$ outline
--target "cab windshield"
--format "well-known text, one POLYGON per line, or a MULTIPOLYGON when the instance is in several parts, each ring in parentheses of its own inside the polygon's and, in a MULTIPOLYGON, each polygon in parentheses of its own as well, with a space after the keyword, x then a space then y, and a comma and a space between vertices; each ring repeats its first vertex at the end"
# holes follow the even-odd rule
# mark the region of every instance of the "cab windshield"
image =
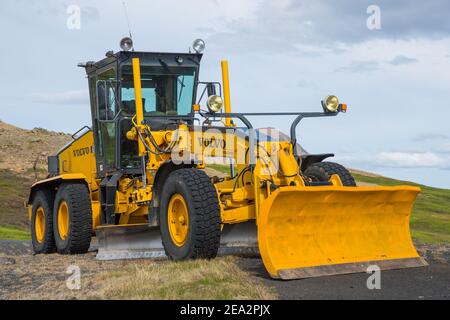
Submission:
MULTIPOLYGON (((195 77, 195 68, 178 67, 170 69, 162 67, 151 67, 141 66, 141 81, 144 116, 155 116, 188 115, 191 111, 193 100, 195 77)), ((121 85, 120 94, 123 115, 134 115, 136 110, 132 68, 131 66, 123 66, 121 74, 121 85)))

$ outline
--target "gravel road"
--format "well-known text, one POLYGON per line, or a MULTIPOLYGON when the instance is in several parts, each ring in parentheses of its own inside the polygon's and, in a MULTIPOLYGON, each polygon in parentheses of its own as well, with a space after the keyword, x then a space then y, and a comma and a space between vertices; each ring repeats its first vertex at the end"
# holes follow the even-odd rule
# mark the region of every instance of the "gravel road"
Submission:
POLYGON ((426 267, 396 270, 391 270, 381 271, 381 289, 375 289, 369 290, 367 287, 367 282, 369 275, 364 273, 357 274, 339 275, 327 277, 285 281, 273 280, 268 277, 260 259, 245 259, 242 263, 243 267, 248 270, 256 277, 262 278, 266 284, 275 288, 279 295, 279 299, 331 299, 335 300, 348 299, 439 299, 450 300, 450 264, 433 261, 426 267))
MULTIPOLYGON (((281 299, 443 299, 450 300, 450 246, 419 246, 420 254, 425 257, 430 265, 426 267, 408 269, 381 271, 381 289, 368 290, 366 283, 369 275, 364 273, 286 281, 274 280, 269 278, 260 259, 239 258, 238 262, 242 268, 268 285, 276 289, 281 299)), ((123 261, 97 261, 93 252, 80 256, 43 255, 33 256, 29 242, 23 241, 0 241, 0 299, 40 298, 32 295, 35 288, 55 286, 57 290, 61 290, 61 299, 76 298, 65 295, 66 290, 61 285, 66 277, 64 266, 75 260, 78 264, 82 264, 86 270, 93 274, 102 270, 119 268, 129 262, 123 261)), ((87 289, 95 291, 96 284, 92 282, 87 289)))

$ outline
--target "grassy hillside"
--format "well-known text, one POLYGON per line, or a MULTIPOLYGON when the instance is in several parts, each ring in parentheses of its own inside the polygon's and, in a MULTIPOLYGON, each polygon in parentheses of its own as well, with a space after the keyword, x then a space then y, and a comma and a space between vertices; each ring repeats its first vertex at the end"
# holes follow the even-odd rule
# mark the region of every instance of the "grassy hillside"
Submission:
MULTIPOLYGON (((416 186, 420 186, 422 191, 417 200, 413 209, 411 220, 412 235, 415 241, 423 243, 450 243, 450 190, 430 187, 408 182, 377 176, 373 177, 356 173, 352 173, 358 182, 389 186, 403 184, 416 186)), ((8 171, 0 170, 0 203, 1 207, 0 218, 0 239, 29 239, 27 215, 23 204, 28 194, 29 187, 32 181, 8 171)), ((219 165, 211 167, 215 170, 225 172, 229 167, 223 168, 219 165)))
POLYGON ((31 130, 22 129, 0 121, 0 235, 0 239, 24 239, 29 238, 27 213, 24 206, 31 184, 37 179, 42 179, 46 177, 47 173, 47 156, 53 154, 71 139, 70 135, 50 131, 40 128, 35 128, 31 130))
POLYGON ((28 222, 27 213, 24 204, 28 195, 30 185, 32 184, 32 180, 9 170, 4 170, 0 169, 0 239, 25 239, 29 238, 28 229, 28 222))
MULTIPOLYGON (((430 187, 410 182, 397 180, 359 171, 353 171, 352 173, 358 183, 365 183, 385 186, 406 185, 417 186, 421 187, 422 191, 417 200, 414 206, 411 218, 411 227, 413 239, 420 243, 428 243, 432 244, 443 243, 450 243, 450 190, 430 187)), ((223 165, 214 164, 207 166, 222 173, 229 174, 229 167, 223 165)))
POLYGON ((30 234, 28 229, 21 229, 14 227, 4 226, 0 226, 0 240, 30 240, 30 234))
MULTIPOLYGON (((28 196, 29 188, 35 179, 42 179, 46 174, 46 157, 54 152, 70 140, 70 136, 37 128, 32 130, 27 130, 15 127, 0 121, 0 239, 29 239, 27 214, 24 204, 28 196), (36 168, 32 170, 34 164, 36 168)), ((424 243, 450 243, 450 190, 440 189, 419 185, 423 189, 414 207, 411 219, 412 235, 416 241, 424 243)), ((413 183, 391 179, 355 170, 353 174, 358 182, 388 186, 401 184, 418 185, 413 183)), ((213 175, 229 175, 229 166, 217 164, 208 166, 207 173, 213 175)))

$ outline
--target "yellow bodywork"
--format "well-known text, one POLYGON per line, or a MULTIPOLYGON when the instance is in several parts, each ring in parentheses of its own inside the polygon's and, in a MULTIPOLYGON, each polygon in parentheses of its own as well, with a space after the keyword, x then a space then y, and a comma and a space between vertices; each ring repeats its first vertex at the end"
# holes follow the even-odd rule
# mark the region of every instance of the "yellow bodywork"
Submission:
POLYGON ((411 240, 409 226, 409 219, 413 203, 421 189, 407 186, 393 187, 333 187, 311 187, 295 188, 287 187, 277 190, 263 202, 261 212, 258 218, 258 241, 261 255, 268 272, 274 277, 281 277, 293 269, 374 261, 392 260, 419 257, 411 240))
MULTIPOLYGON (((136 112, 136 121, 139 129, 144 119, 142 99, 141 82, 140 69, 140 65, 139 58, 133 58, 132 61, 133 74, 135 90, 136 112)), ((142 141, 138 138, 138 152, 141 157, 145 155, 146 151, 142 141)))
MULTIPOLYGON (((33 184, 32 190, 42 185, 74 181, 84 181, 87 185, 90 191, 91 202, 93 217, 93 229, 94 229, 101 224, 100 214, 100 198, 99 189, 100 179, 96 179, 96 160, 94 148, 94 140, 92 131, 87 131, 81 136, 74 140, 67 146, 58 153, 60 174, 57 176, 51 177, 33 184)), ((28 210, 30 220, 32 211, 30 205, 28 210)))
MULTIPOLYGON (((260 143, 261 149, 278 152, 281 174, 267 166, 270 159, 258 161, 254 169, 243 174, 241 182, 229 177, 215 184, 220 204, 222 224, 234 224, 254 220, 257 226, 259 251, 269 274, 276 278, 293 278, 310 276, 303 273, 299 276, 298 270, 321 266, 340 266, 345 264, 372 261, 377 262, 419 257, 412 243, 409 228, 409 220, 412 207, 420 188, 407 186, 387 187, 343 187, 338 175, 334 175, 329 179, 333 186, 313 187, 305 186, 302 177, 297 174, 299 167, 293 157, 291 144, 287 141, 280 141, 275 144, 267 142, 260 143), (271 175, 272 182, 281 187, 271 191, 269 184, 262 188, 262 183, 268 180, 268 171, 271 175)), ((94 228, 100 226, 99 180, 95 178, 95 155, 86 150, 92 150, 93 142, 92 132, 88 132, 60 154, 60 167, 64 169, 61 176, 48 179, 42 182, 58 179, 69 180, 84 180, 90 185, 94 228), (87 152, 73 152, 81 149, 87 152)), ((119 225, 133 225, 137 223, 146 223, 148 214, 147 201, 152 199, 153 174, 170 155, 150 156, 147 166, 149 183, 145 189, 140 181, 132 183, 130 178, 121 178, 116 193, 116 213, 120 215, 119 225)), ((186 137, 192 141, 192 152, 202 159, 198 166, 204 165, 202 155, 220 153, 233 158, 238 157, 235 149, 215 149, 204 145, 204 141, 224 141, 233 139, 236 145, 248 145, 244 139, 224 133, 203 133, 199 130, 185 131, 186 137)), ((172 234, 175 243, 185 243, 187 217, 179 207, 173 216, 172 234)), ((169 144, 173 132, 160 131, 152 133, 161 146, 169 144)), ((246 166, 238 165, 236 170, 241 171, 246 166)), ((266 156, 260 151, 259 158, 266 156)))
POLYGON ((83 135, 75 140, 66 148, 59 153, 59 166, 61 175, 68 174, 78 174, 83 176, 89 184, 95 184, 96 170, 96 159, 95 155, 93 133, 92 131, 88 131, 83 135))
MULTIPOLYGON (((176 131, 153 131, 143 122, 142 99, 140 87, 139 60, 135 58, 133 62, 134 79, 136 92, 136 114, 132 121, 133 125, 126 134, 126 138, 138 144, 138 154, 146 164, 144 180, 123 176, 118 180, 114 208, 119 218, 117 227, 123 226, 148 225, 149 206, 154 196, 155 178, 162 166, 173 160, 173 155, 186 156, 193 167, 200 169, 204 168, 209 157, 221 157, 234 160, 236 165, 236 176, 219 179, 212 178, 217 193, 223 225, 241 223, 254 220, 256 224, 259 250, 265 266, 272 277, 285 279, 346 272, 350 270, 362 270, 362 263, 373 262, 377 264, 389 263, 395 266, 419 257, 412 243, 409 228, 409 222, 412 206, 419 192, 419 188, 406 186, 388 187, 344 187, 338 175, 332 175, 327 186, 307 186, 309 181, 302 175, 290 141, 258 142, 254 150, 249 150, 248 136, 238 135, 230 118, 225 118, 225 130, 208 130, 204 127, 189 126, 185 123, 179 123, 176 131), (249 165, 249 153, 255 151, 256 164, 249 165), (170 149, 175 152, 157 153, 159 149, 170 149), (277 154, 277 163, 271 158, 277 154), (247 150, 242 155, 237 150, 247 150)), ((58 154, 60 175, 42 181, 32 186, 68 181, 83 181, 89 186, 92 208, 94 230, 101 225, 100 185, 101 181, 97 176, 93 131, 88 131, 69 145, 58 154)), ((169 203, 170 234, 177 247, 185 243, 189 228, 189 216, 185 200, 180 196, 174 196, 169 203)), ((225 107, 227 113, 231 112, 229 94, 228 65, 225 60, 222 64, 225 107)), ((58 229, 62 235, 67 234, 68 225, 67 208, 61 207, 58 212, 60 216, 58 229)), ((38 224, 37 234, 42 235, 42 225, 38 224)))
MULTIPOLYGON (((222 62, 221 60, 222 76, 222 81, 224 92, 224 108, 226 113, 231 113, 231 105, 230 92, 229 77, 228 66, 228 62, 227 60, 223 60, 222 62)), ((225 125, 229 127, 233 125, 232 124, 231 118, 226 117, 228 118, 225 118, 225 125)))

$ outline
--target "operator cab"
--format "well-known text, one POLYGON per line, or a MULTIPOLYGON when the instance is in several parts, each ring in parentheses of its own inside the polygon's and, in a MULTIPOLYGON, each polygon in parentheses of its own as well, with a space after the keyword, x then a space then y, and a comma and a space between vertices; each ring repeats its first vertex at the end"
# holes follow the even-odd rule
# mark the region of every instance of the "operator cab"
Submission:
POLYGON ((133 125, 132 120, 136 110, 135 94, 132 67, 132 58, 139 58, 141 67, 142 101, 143 105, 145 122, 154 130, 165 130, 175 126, 177 120, 182 120, 189 124, 193 124, 194 116, 192 108, 195 103, 200 62, 202 57, 202 53, 161 53, 126 51, 121 51, 116 53, 108 52, 105 59, 95 62, 89 62, 80 66, 85 67, 88 76, 89 84, 91 109, 97 164, 97 174, 100 178, 121 170, 124 174, 138 174, 142 172, 137 143, 126 138, 126 134, 133 125))

